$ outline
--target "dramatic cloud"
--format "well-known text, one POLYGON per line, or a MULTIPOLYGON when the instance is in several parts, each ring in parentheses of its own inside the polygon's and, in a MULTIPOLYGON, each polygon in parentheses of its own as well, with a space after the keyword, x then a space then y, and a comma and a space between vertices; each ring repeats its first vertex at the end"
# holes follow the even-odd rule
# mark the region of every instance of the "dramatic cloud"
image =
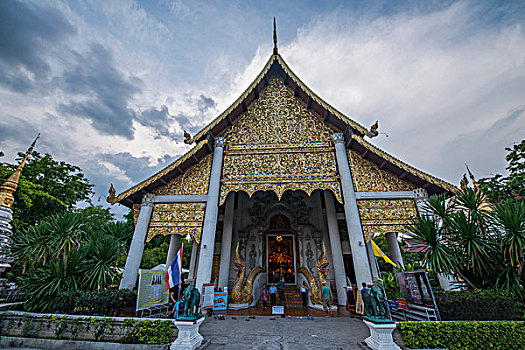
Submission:
POLYGON ((182 129, 193 135, 225 109, 244 91, 262 69, 272 52, 271 25, 273 14, 278 18, 279 52, 298 76, 321 97, 350 117, 367 127, 378 119, 382 135, 370 141, 412 165, 451 182, 457 182, 467 162, 478 177, 505 171, 504 149, 525 136, 525 62, 524 3, 515 1, 393 2, 358 1, 333 7, 324 2, 306 4, 301 1, 252 3, 165 0, 138 2, 134 0, 92 1, 86 2, 46 0, 11 1, 0 1, 0 138, 5 161, 11 161, 18 151, 23 151, 39 130, 43 134, 37 150, 82 167, 90 180, 95 183, 98 197, 106 195, 109 183, 114 182, 118 192, 150 176, 190 148, 182 142, 182 129))
POLYGON ((74 33, 74 29, 61 12, 54 8, 48 7, 43 7, 33 4, 27 4, 15 0, 11 1, 0 1, 0 84, 18 92, 28 92, 33 86, 34 82, 48 79, 51 72, 51 67, 47 60, 48 53, 54 49, 57 43, 74 33))
POLYGON ((129 108, 129 104, 134 95, 140 92, 141 80, 135 77, 126 77, 116 69, 115 64, 110 53, 101 44, 92 44, 89 52, 82 54, 74 53, 75 63, 72 69, 67 69, 64 73, 64 77, 60 79, 58 83, 62 90, 78 97, 78 99, 58 106, 58 111, 67 114, 78 116, 90 120, 94 128, 102 133, 123 136, 132 140, 134 131, 132 121, 136 116, 135 111, 129 108))

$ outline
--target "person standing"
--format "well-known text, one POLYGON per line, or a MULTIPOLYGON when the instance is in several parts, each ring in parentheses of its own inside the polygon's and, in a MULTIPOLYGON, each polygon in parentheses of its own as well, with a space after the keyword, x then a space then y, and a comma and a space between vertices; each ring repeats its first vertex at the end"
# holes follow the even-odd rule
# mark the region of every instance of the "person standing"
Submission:
POLYGON ((281 279, 278 284, 279 299, 281 304, 281 305, 286 306, 285 303, 286 302, 285 297, 285 290, 284 286, 285 286, 284 278, 281 278, 281 279))
POLYGON ((301 290, 302 302, 303 302, 302 306, 303 308, 307 308, 307 302, 308 290, 308 286, 307 286, 305 281, 303 281, 303 282, 300 292, 301 290))
POLYGON ((327 313, 327 317, 331 316, 331 310, 330 310, 332 303, 332 293, 330 288, 326 282, 325 282, 323 286, 321 291, 323 300, 323 308, 327 313))
POLYGON ((268 296, 269 293, 267 288, 266 284, 263 284, 261 291, 261 299, 263 304, 263 308, 265 309, 267 308, 268 296))
POLYGON ((273 282, 270 288, 269 287, 270 297, 271 305, 272 307, 276 305, 276 301, 277 287, 276 288, 273 282))

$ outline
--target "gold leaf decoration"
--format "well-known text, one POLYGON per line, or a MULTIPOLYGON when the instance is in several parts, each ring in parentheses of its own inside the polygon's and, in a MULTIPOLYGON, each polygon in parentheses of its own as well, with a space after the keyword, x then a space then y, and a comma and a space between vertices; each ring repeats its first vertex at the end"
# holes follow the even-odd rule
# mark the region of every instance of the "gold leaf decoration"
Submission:
POLYGON ((349 163, 351 170, 355 190, 359 192, 380 191, 411 191, 418 187, 407 181, 400 179, 395 175, 383 169, 381 169, 374 163, 361 157, 358 153, 349 149, 347 151, 349 163))
POLYGON ((164 235, 177 234, 182 236, 189 235, 199 244, 202 231, 203 221, 206 203, 156 203, 154 207, 146 241, 148 242, 154 237, 159 234, 164 235))
POLYGON ((211 170, 212 154, 209 154, 203 158, 200 162, 190 167, 187 171, 171 180, 168 184, 154 191, 155 195, 198 195, 207 194, 208 190, 209 180, 211 170))
POLYGON ((367 241, 377 234, 389 232, 409 232, 411 223, 417 216, 417 211, 414 200, 410 199, 401 199, 397 200, 357 200, 364 234, 367 241))
POLYGON ((307 109, 285 86, 281 79, 274 78, 260 94, 260 96, 235 123, 224 136, 226 140, 226 144, 221 185, 220 204, 224 203, 229 191, 245 191, 249 196, 258 191, 274 191, 280 199, 286 190, 302 190, 310 195, 315 189, 327 189, 332 191, 339 202, 343 202, 336 165, 335 152, 329 136, 334 133, 315 113, 307 109))

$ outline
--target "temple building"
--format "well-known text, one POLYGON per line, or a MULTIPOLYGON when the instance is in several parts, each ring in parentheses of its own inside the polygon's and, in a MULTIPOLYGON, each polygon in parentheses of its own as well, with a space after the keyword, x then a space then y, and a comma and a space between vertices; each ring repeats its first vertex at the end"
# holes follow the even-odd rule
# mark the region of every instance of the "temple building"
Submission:
POLYGON ((275 31, 273 53, 259 75, 237 100, 226 110, 194 136, 186 135, 185 142, 193 146, 189 151, 171 164, 142 182, 116 196, 113 188, 108 199, 111 203, 119 203, 135 210, 136 225, 120 288, 134 288, 145 244, 157 235, 171 235, 167 262, 171 263, 183 237, 191 239, 193 245, 189 277, 200 290, 204 283, 215 283, 220 287, 228 287, 233 304, 249 307, 257 302, 261 285, 284 279, 286 284, 298 286, 306 281, 311 289, 310 303, 318 303, 315 294, 324 282, 329 284, 339 305, 346 304, 345 286, 373 282, 379 275, 370 237, 386 233, 392 260, 401 260, 396 235, 408 231, 410 222, 425 211, 424 202, 433 194, 452 193, 454 186, 415 168, 376 147, 366 139, 377 136, 377 125, 369 130, 340 112, 319 97, 294 74, 278 52, 275 31))

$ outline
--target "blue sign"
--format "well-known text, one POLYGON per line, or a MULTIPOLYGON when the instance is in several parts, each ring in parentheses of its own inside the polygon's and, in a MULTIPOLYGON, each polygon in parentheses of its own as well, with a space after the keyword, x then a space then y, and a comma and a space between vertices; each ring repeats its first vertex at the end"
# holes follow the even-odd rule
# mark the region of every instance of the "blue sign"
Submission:
POLYGON ((214 299, 213 310, 227 310, 228 294, 227 292, 215 292, 214 295, 214 299))
POLYGON ((273 306, 272 309, 272 314, 275 315, 284 315, 284 306, 273 306))

